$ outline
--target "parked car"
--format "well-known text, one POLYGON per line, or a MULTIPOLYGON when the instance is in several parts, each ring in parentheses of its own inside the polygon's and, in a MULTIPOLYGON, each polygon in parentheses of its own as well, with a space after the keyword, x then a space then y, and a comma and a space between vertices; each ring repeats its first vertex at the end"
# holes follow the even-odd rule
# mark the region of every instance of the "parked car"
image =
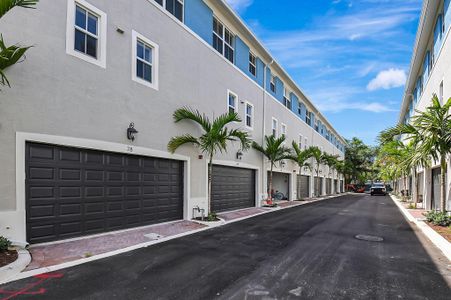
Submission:
POLYGON ((384 183, 373 183, 373 184, 370 189, 370 192, 371 196, 376 195, 382 195, 386 196, 387 194, 387 192, 386 187, 384 183))

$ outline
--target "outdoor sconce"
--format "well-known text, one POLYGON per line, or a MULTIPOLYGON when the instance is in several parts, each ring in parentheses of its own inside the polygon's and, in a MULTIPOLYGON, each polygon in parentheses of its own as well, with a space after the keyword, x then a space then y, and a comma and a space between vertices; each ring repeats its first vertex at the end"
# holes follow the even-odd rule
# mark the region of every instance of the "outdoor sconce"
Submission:
POLYGON ((281 161, 280 165, 281 165, 282 168, 284 168, 286 164, 285 161, 281 161))
POLYGON ((243 154, 244 153, 240 150, 238 150, 237 154, 236 152, 236 157, 238 160, 242 160, 243 154))
POLYGON ((308 167, 304 167, 304 171, 308 171, 309 168, 308 167))
POLYGON ((134 128, 134 124, 132 121, 127 129, 127 138, 132 141, 136 140, 135 139, 135 135, 139 132, 134 128))
POLYGON ((320 170, 319 173, 322 174, 322 170, 320 170))

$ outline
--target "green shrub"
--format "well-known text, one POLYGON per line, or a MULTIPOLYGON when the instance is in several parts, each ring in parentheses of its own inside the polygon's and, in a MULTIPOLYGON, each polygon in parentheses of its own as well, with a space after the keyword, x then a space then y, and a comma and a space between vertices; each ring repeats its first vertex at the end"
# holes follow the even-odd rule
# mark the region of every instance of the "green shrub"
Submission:
POLYGON ((211 212, 206 219, 206 221, 217 221, 218 219, 217 214, 215 212, 211 212))
POLYGON ((2 236, 0 236, 0 252, 2 252, 7 251, 10 246, 12 245, 11 241, 6 238, 2 236))
POLYGON ((426 218, 427 221, 435 225, 440 226, 446 227, 451 225, 451 217, 446 214, 448 213, 443 212, 439 212, 431 211, 425 214, 426 218))

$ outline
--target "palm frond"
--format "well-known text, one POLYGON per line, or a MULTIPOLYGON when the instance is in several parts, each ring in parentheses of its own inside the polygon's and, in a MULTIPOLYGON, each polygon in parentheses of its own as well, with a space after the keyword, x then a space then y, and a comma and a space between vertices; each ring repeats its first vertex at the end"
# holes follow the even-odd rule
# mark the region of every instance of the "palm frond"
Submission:
POLYGON ((183 145, 188 144, 200 145, 198 139, 193 136, 189 134, 185 134, 187 135, 178 136, 171 138, 171 140, 169 142, 167 147, 169 152, 174 153, 175 153, 176 150, 183 145))
POLYGON ((177 110, 173 113, 173 117, 176 124, 177 123, 184 120, 190 120, 196 123, 202 127, 205 132, 209 132, 211 128, 211 123, 208 117, 204 114, 202 114, 197 110, 192 109, 188 107, 183 107, 177 110))
POLYGON ((34 9, 37 4, 40 0, 1 0, 0 3, 0 18, 5 15, 8 11, 15 7, 29 8, 34 9))

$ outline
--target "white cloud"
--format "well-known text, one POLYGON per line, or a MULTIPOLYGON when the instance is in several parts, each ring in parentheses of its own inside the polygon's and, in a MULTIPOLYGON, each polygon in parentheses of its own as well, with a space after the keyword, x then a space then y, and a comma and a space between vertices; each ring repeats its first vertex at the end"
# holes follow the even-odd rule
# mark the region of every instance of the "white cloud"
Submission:
POLYGON ((254 0, 227 0, 227 1, 232 8, 239 12, 242 12, 251 5, 252 5, 253 1, 254 0))
POLYGON ((406 74, 404 70, 391 68, 390 69, 379 72, 377 76, 372 80, 371 80, 367 86, 368 91, 374 91, 380 89, 389 89, 403 86, 406 81, 406 74))

